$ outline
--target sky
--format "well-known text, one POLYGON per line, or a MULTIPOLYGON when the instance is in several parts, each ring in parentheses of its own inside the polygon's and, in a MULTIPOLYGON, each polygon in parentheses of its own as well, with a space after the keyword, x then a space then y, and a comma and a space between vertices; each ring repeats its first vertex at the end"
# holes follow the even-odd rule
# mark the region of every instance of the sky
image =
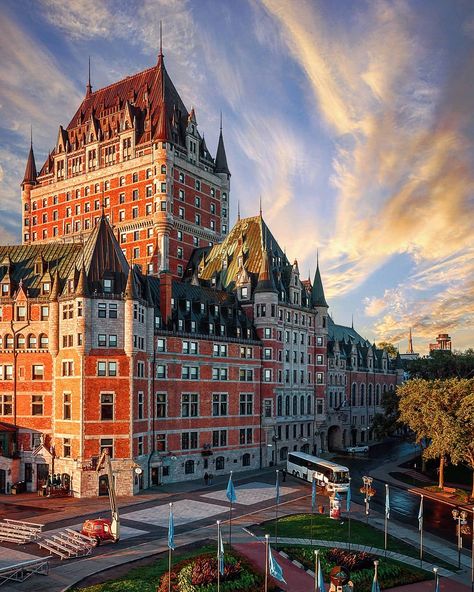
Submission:
POLYGON ((3 0, 0 8, 0 243, 20 242, 20 186, 28 150, 31 124, 38 167, 56 142, 58 126, 67 124, 86 92, 88 55, 92 63, 92 83, 95 90, 155 64, 159 46, 159 22, 163 22, 163 44, 166 67, 187 108, 195 107, 199 129, 211 151, 215 154, 222 110, 225 145, 231 174, 231 222, 235 222, 239 202, 242 217, 257 215, 261 198, 264 219, 292 262, 296 257, 302 278, 314 275, 317 253, 330 313, 337 324, 351 325, 370 341, 392 341, 404 354, 411 326, 415 350, 424 355, 440 331, 450 333, 456 350, 474 347, 474 5, 473 0, 332 0, 102 0, 3 0))

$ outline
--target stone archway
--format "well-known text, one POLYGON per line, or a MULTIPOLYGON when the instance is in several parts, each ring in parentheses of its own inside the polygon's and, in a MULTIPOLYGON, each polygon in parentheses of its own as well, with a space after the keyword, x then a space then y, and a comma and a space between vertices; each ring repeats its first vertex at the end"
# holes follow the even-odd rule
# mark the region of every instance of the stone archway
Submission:
POLYGON ((332 451, 340 449, 343 447, 341 426, 335 425, 331 425, 328 430, 328 451, 332 451))

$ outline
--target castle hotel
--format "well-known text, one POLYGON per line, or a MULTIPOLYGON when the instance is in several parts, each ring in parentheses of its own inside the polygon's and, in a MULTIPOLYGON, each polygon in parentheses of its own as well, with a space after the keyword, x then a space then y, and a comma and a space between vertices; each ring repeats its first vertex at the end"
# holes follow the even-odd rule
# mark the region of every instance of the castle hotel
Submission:
POLYGON ((22 186, 22 245, 0 247, 0 492, 9 493, 12 483, 25 480, 29 492, 38 490, 53 472, 79 497, 106 493, 105 481, 94 470, 101 451, 108 447, 113 460, 118 494, 131 495, 151 486, 229 472, 261 468, 284 462, 290 450, 314 453, 375 441, 372 426, 384 392, 395 389, 402 367, 351 328, 334 324, 329 314, 318 264, 313 280, 301 279, 297 261, 290 262, 260 214, 229 225, 231 173, 228 166, 221 125, 215 157, 208 151, 193 108, 189 111, 169 78, 161 51, 155 66, 94 92, 89 81, 82 103, 65 129, 60 125, 56 143, 38 173, 31 145, 22 186))

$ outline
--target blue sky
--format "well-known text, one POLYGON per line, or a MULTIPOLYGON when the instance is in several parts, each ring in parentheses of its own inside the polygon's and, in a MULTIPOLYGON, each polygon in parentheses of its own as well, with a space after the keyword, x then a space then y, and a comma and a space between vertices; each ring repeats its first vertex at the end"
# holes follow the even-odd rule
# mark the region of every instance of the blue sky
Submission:
POLYGON ((261 195, 264 217, 291 260, 297 258, 303 278, 314 273, 317 249, 331 314, 337 323, 351 324, 371 340, 391 340, 406 352, 409 327, 413 328, 415 348, 423 354, 439 332, 450 332, 456 350, 474 346, 474 83, 474 5, 471 0, 378 1, 252 0, 144 0, 140 2, 81 0, 4 0, 0 7, 0 241, 13 242, 20 240, 20 183, 24 169, 32 123, 37 162, 41 162, 55 142, 59 124, 66 125, 85 92, 88 55, 92 60, 92 85, 96 89, 154 64, 159 46, 159 21, 163 21, 165 61, 169 72, 187 107, 195 106, 199 126, 211 151, 215 151, 221 109, 223 113, 226 148, 231 173, 232 220, 239 200, 242 216, 256 215, 261 195))

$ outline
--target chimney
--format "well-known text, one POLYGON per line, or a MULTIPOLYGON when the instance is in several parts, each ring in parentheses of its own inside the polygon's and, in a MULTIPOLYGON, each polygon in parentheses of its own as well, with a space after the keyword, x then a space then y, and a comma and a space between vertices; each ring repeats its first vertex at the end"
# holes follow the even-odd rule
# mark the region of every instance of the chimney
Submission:
POLYGON ((172 309, 171 305, 172 295, 172 274, 166 270, 160 271, 160 310, 162 318, 163 323, 163 327, 167 327, 172 315, 172 309))

